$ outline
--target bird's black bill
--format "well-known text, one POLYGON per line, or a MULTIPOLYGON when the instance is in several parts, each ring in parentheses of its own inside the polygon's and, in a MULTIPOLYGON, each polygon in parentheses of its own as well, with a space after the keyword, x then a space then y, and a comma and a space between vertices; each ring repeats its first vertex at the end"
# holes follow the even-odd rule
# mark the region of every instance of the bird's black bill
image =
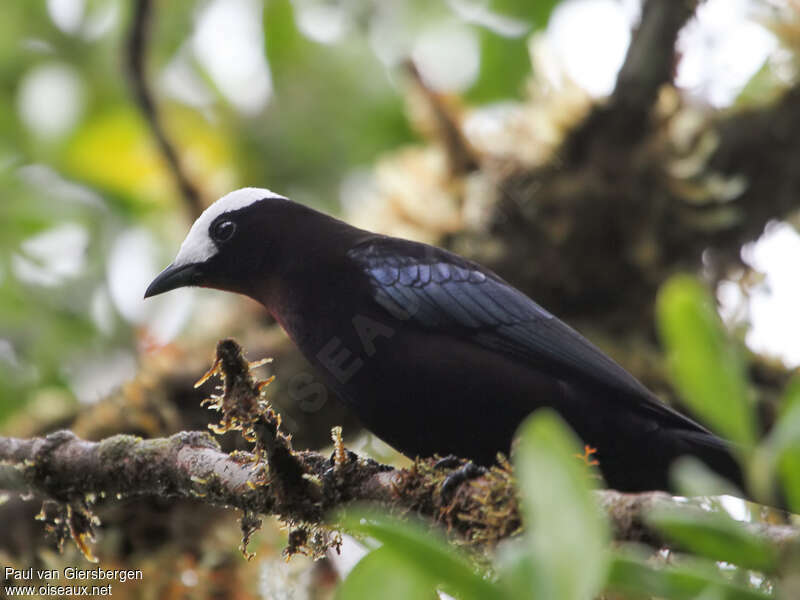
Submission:
POLYGON ((178 265, 170 264, 150 283, 144 295, 145 299, 180 287, 196 285, 199 278, 199 266, 195 264, 178 265))

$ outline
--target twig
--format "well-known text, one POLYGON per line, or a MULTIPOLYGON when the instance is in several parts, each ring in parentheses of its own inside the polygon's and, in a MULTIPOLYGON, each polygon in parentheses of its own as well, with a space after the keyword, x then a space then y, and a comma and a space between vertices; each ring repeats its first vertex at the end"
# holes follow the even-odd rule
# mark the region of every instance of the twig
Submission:
POLYGON ((204 208, 204 204, 197 188, 184 170, 175 147, 169 139, 160 120, 158 111, 147 83, 145 69, 146 50, 149 36, 152 13, 152 0, 134 0, 132 19, 126 46, 126 61, 128 74, 135 100, 151 130, 181 192, 193 219, 200 215, 204 208))
POLYGON ((470 146, 454 116, 445 104, 440 96, 425 83, 416 65, 413 60, 409 59, 402 64, 410 75, 413 82, 422 93, 433 115, 439 137, 444 148, 449 162, 451 173, 456 176, 465 175, 478 169, 479 163, 474 151, 470 146))

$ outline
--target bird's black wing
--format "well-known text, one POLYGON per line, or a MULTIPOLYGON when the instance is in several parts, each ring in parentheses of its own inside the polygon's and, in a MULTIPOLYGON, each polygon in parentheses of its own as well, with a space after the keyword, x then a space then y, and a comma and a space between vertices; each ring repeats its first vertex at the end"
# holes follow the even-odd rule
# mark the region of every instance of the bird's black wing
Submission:
POLYGON ((577 332, 499 277, 481 266, 441 249, 388 237, 377 237, 353 247, 348 253, 369 279, 374 300, 396 318, 407 320, 426 329, 444 331, 468 338, 481 346, 502 353, 566 380, 577 380, 617 393, 622 401, 634 401, 638 410, 653 413, 663 425, 669 425, 705 433, 706 429, 662 403, 636 379, 577 332))

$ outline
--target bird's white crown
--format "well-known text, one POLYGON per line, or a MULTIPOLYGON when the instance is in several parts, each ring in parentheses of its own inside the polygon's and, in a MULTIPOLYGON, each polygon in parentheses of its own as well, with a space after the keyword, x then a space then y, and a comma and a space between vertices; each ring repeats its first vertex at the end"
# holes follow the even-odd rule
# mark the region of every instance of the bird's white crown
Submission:
POLYGON ((238 210, 246 207, 265 198, 282 199, 286 200, 286 198, 267 189, 247 187, 233 191, 220 198, 212 204, 197 218, 183 242, 173 263, 175 266, 205 262, 218 252, 218 248, 209 235, 209 226, 221 214, 238 210))

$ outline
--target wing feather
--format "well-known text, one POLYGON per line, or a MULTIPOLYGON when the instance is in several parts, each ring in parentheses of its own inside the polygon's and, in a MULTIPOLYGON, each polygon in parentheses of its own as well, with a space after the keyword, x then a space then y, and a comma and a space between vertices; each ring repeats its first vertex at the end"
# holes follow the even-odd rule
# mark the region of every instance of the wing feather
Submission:
POLYGON ((444 250, 391 238, 377 238, 352 248, 348 254, 361 268, 370 281, 375 301, 392 315, 410 321, 425 329, 455 332, 481 346, 499 352, 568 380, 575 379, 617 392, 621 400, 634 401, 637 408, 656 414, 662 422, 706 433, 706 429, 662 403, 634 377, 577 332, 502 279, 476 264, 444 250))

